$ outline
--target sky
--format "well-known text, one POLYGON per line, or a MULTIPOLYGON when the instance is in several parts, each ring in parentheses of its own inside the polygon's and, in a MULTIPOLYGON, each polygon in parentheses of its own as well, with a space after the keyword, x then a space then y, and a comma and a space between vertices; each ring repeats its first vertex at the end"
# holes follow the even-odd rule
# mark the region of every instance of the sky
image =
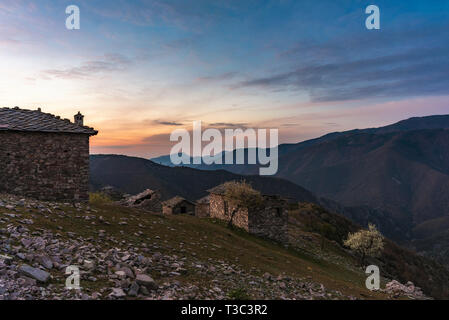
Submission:
POLYGON ((449 1, 435 0, 369 0, 302 0, 180 0, 156 1, 136 0, 38 0, 0 0, 0 107, 40 108, 44 111, 72 119, 79 110, 85 115, 85 124, 100 131, 91 141, 91 153, 124 154, 149 158, 169 153, 172 144, 169 140, 170 132, 180 128, 191 129, 193 121, 202 121, 204 127, 222 128, 279 128, 280 143, 292 143, 319 136, 329 132, 386 125, 409 117, 449 113, 449 1), (380 30, 367 30, 365 7, 373 4, 380 8, 380 30), (80 30, 66 29, 66 8, 71 4, 80 8, 80 30))

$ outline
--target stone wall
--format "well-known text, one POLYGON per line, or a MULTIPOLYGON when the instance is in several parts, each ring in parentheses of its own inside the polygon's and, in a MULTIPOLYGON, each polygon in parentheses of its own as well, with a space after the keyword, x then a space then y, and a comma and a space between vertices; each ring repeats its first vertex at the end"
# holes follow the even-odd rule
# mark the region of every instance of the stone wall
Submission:
POLYGON ((253 234, 275 240, 284 243, 288 243, 288 202, 278 197, 264 196, 264 208, 252 211, 249 214, 249 232, 253 234))
MULTIPOLYGON (((231 217, 234 207, 224 200, 222 196, 215 194, 210 194, 210 217, 219 219, 229 221, 231 217)), ((248 209, 239 209, 235 214, 233 220, 233 225, 246 230, 249 231, 248 220, 248 209)))
POLYGON ((172 207, 171 206, 163 205, 162 210, 163 214, 166 215, 184 214, 195 215, 195 205, 187 201, 183 201, 178 204, 172 207))
POLYGON ((10 193, 42 200, 57 201, 88 201, 89 165, 89 136, 85 134, 20 132, 6 131, 0 131, 0 192, 10 193))
POLYGON ((202 218, 209 217, 210 217, 210 203, 197 203, 195 207, 195 216, 202 218))

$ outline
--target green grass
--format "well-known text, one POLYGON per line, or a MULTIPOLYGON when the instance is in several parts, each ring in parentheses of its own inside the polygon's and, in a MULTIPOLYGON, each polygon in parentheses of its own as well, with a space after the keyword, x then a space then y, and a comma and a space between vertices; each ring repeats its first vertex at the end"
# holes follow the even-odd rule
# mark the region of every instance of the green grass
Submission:
POLYGON ((89 193, 89 203, 93 205, 104 204, 113 202, 112 198, 107 195, 107 194, 100 192, 97 192, 93 193, 89 193))
POLYGON ((250 300, 251 298, 248 294, 246 289, 242 287, 239 287, 239 288, 231 290, 227 295, 231 300, 250 300))
MULTIPOLYGON (((275 242, 262 239, 238 229, 229 229, 223 221, 206 218, 198 218, 186 215, 163 216, 146 212, 136 209, 125 208, 113 204, 101 195, 91 194, 91 212, 80 211, 70 206, 59 208, 66 213, 64 217, 53 214, 44 215, 33 210, 22 210, 24 214, 19 220, 26 215, 33 219, 34 224, 27 226, 31 231, 43 228, 60 233, 62 238, 68 238, 67 231, 86 238, 97 236, 100 229, 105 230, 107 235, 125 241, 129 245, 140 247, 143 243, 159 245, 158 251, 164 254, 186 257, 188 261, 206 261, 210 259, 238 265, 244 270, 262 277, 267 272, 275 276, 283 274, 295 278, 309 278, 318 283, 322 283, 326 288, 339 291, 344 294, 366 299, 384 299, 386 295, 369 291, 365 287, 366 275, 355 267, 347 269, 344 265, 321 259, 314 251, 318 249, 313 245, 308 249, 291 246, 287 248, 275 242), (98 223, 98 219, 86 221, 75 216, 102 216, 109 224, 98 223), (122 218, 126 218, 127 225, 118 225, 122 218)), ((192 269, 188 268, 188 272, 178 277, 178 281, 191 283, 199 286, 210 283, 214 275, 199 275, 192 269)), ((248 294, 245 288, 236 288, 229 286, 228 296, 232 299, 246 299, 248 294)), ((352 258, 346 256, 329 244, 329 251, 349 264, 353 264, 352 258)), ((94 290, 104 284, 100 281, 94 283, 86 282, 82 285, 88 290, 94 290)), ((106 250, 117 245, 104 240, 101 244, 106 250)), ((166 280, 158 274, 153 274, 155 279, 161 281, 166 280)))

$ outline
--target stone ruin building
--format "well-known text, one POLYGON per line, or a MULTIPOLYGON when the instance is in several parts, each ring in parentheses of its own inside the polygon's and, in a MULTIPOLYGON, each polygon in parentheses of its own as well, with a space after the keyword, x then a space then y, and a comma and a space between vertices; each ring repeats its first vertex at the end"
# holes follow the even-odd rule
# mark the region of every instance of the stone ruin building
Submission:
POLYGON ((120 204, 125 206, 138 208, 149 211, 156 212, 160 212, 162 209, 161 197, 161 193, 157 190, 146 189, 142 192, 136 195, 130 196, 125 199, 120 201, 120 204))
POLYGON ((179 196, 170 199, 162 203, 162 211, 164 215, 181 214, 186 214, 195 215, 195 205, 194 203, 179 196))
MULTIPOLYGON (((246 207, 239 210, 235 213, 233 220, 233 225, 241 228, 252 234, 284 243, 288 243, 288 200, 275 195, 262 195, 264 202, 262 208, 256 209, 246 207)), ((209 190, 209 203, 210 217, 229 221, 234 208, 224 197, 224 185, 220 185, 209 190)))
POLYGON ((0 192, 13 194, 42 200, 55 201, 80 202, 88 201, 89 169, 89 143, 90 137, 96 135, 97 131, 83 124, 83 115, 79 113, 74 117, 74 122, 51 114, 42 112, 40 108, 36 110, 27 110, 16 108, 0 108, 0 192))
POLYGON ((209 196, 206 196, 196 201, 195 214, 195 216, 202 218, 206 217, 210 217, 210 201, 209 196))

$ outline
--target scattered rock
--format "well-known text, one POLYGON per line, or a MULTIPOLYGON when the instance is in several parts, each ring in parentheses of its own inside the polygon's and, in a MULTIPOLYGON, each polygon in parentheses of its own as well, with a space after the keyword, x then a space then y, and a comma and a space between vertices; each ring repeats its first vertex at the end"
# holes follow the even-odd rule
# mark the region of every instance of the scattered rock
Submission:
POLYGON ((118 288, 112 288, 112 292, 108 295, 111 297, 117 298, 121 298, 126 297, 126 295, 124 291, 122 290, 124 289, 118 288))
POLYGON ((154 280, 149 276, 144 274, 140 274, 136 276, 136 280, 137 284, 141 285, 145 287, 150 290, 156 290, 158 287, 154 280))
POLYGON ((138 294, 139 288, 139 284, 138 286, 137 282, 132 282, 132 283, 128 291, 128 295, 132 297, 136 297, 138 294))
POLYGON ((420 288, 415 286, 412 282, 408 281, 406 285, 404 285, 394 279, 386 284, 386 287, 383 291, 387 293, 394 298, 405 297, 412 299, 423 300, 427 300, 431 298, 425 296, 420 288))
POLYGON ((25 275, 30 277, 40 282, 44 283, 48 282, 50 278, 50 274, 47 272, 40 269, 34 268, 28 265, 22 265, 19 269, 19 271, 25 275))

